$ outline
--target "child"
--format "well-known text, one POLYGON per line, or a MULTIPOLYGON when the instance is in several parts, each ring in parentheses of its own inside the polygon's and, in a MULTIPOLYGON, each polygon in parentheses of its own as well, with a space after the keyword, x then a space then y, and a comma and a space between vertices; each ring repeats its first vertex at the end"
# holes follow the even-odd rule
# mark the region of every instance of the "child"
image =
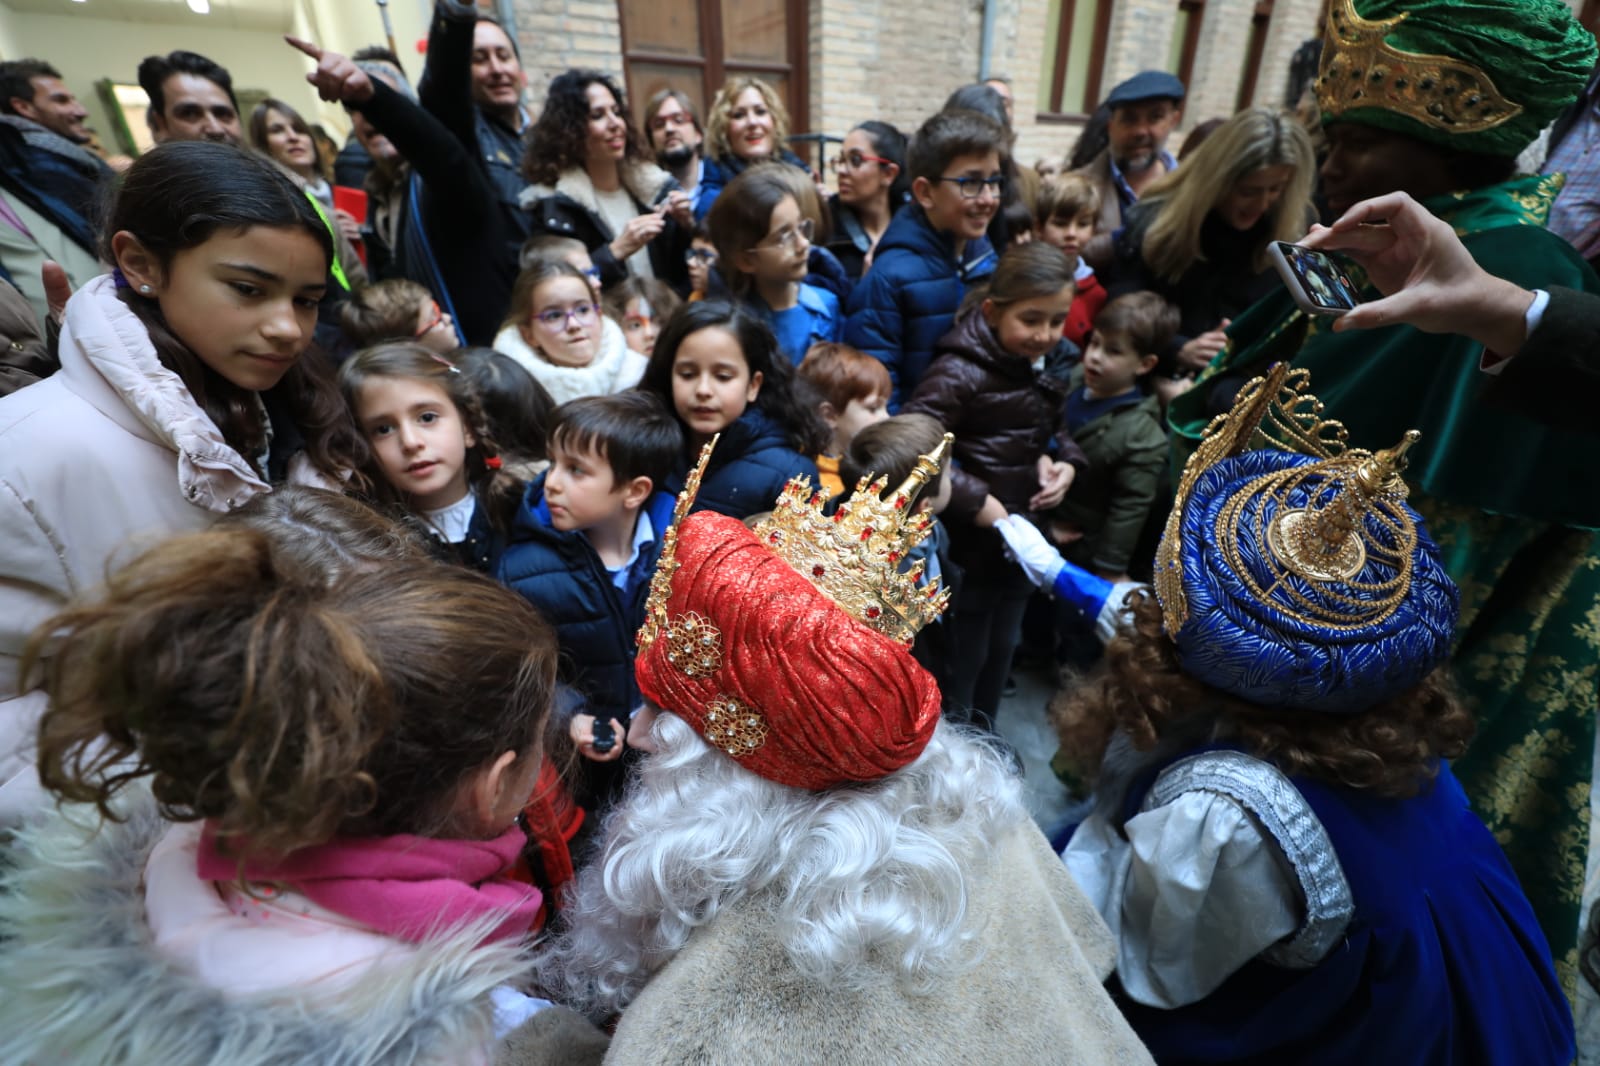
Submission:
MULTIPOLYGON (((862 477, 885 478, 889 487, 901 485, 916 466, 919 457, 938 452, 946 431, 935 418, 922 414, 912 413, 897 415, 866 426, 854 436, 840 464, 840 475, 852 493, 862 477)), ((916 511, 931 516, 930 533, 905 557, 905 570, 920 562, 923 566, 922 588, 936 580, 955 600, 960 594, 962 572, 950 556, 949 532, 938 518, 950 503, 954 483, 943 470, 928 480, 915 504, 916 511)), ((958 657, 950 636, 952 627, 938 618, 918 632, 912 648, 914 658, 938 680, 941 693, 949 691, 949 667, 958 657)))
POLYGON ((1081 349, 1084 345, 1097 315, 1107 300, 1107 293, 1093 270, 1081 257, 1094 234, 1100 209, 1100 191, 1097 185, 1081 173, 1068 172, 1043 183, 1036 204, 1036 224, 1039 238, 1061 250, 1073 265, 1076 294, 1063 334, 1081 349))
POLYGON ((516 360, 546 389, 558 404, 584 396, 603 395, 628 389, 639 381, 647 360, 628 349, 621 327, 600 313, 598 288, 581 270, 565 262, 538 261, 520 274, 513 289, 511 307, 492 347, 516 360))
POLYGON ((851 294, 843 341, 885 363, 894 384, 889 410, 896 411, 912 395, 932 358, 934 347, 949 329, 968 286, 994 270, 993 253, 985 233, 1004 195, 1001 156, 1006 144, 1005 132, 996 123, 974 112, 959 110, 937 114, 924 123, 913 141, 909 158, 914 202, 896 214, 875 250, 873 265, 851 294))
POLYGON ((522 484, 502 470, 495 443, 487 430, 480 407, 465 376, 442 357, 414 343, 392 343, 360 352, 341 367, 340 385, 356 424, 368 442, 369 458, 361 470, 376 501, 399 505, 431 538, 445 558, 493 574, 522 484))
POLYGON ((716 249, 710 238, 705 222, 701 221, 696 226, 691 239, 690 246, 685 255, 691 286, 691 290, 686 302, 695 302, 705 299, 709 290, 711 270, 716 267, 718 259, 716 249))
POLYGON ((1020 199, 1005 206, 1001 213, 1004 218, 1009 240, 1008 247, 1024 244, 1036 239, 1034 213, 1027 203, 1020 199))
POLYGON ((1322 421, 1304 374, 1279 365, 1241 390, 1231 413, 1213 422, 1187 466, 1157 559, 1156 598, 1139 594, 1099 673, 1064 697, 1056 710, 1064 748, 1097 777, 1093 813, 1074 833, 1063 858, 1119 940, 1117 969, 1124 1013, 1159 1062, 1565 1064, 1574 1056, 1573 1025, 1543 933, 1499 845, 1471 809, 1448 763, 1465 749, 1475 725, 1447 677, 1460 597, 1397 472, 1416 433, 1384 452, 1344 451, 1343 427, 1322 421))
POLYGON ((56 797, 82 806, 56 814, 10 853, 0 915, 0 970, 50 979, 6 981, 0 1047, 7 1061, 179 1062, 489 1061, 497 1038, 545 1005, 511 988, 526 964, 519 949, 539 919, 541 892, 503 878, 528 841, 516 821, 541 769, 541 741, 555 676, 555 634, 523 600, 476 574, 426 561, 352 567, 333 580, 310 574, 293 535, 236 527, 172 538, 111 578, 102 597, 51 619, 26 652, 30 667, 40 667, 52 698, 39 730, 40 778, 56 797))
POLYGON ((524 482, 531 480, 547 468, 546 443, 549 419, 556 405, 545 388, 514 359, 490 348, 462 348, 450 353, 450 361, 463 374, 477 399, 488 430, 498 447, 503 471, 524 482))
POLYGON ((1149 390, 1150 382, 1178 327, 1177 310, 1155 293, 1141 291, 1112 300, 1100 314, 1081 367, 1075 370, 1065 409, 1066 428, 1087 457, 1088 467, 1075 481, 1070 496, 1051 514, 1051 532, 1065 546, 1064 557, 1114 582, 1128 580, 1129 563, 1158 493, 1168 451, 1159 398, 1149 390))
POLYGON ((586 275, 597 289, 600 284, 599 270, 594 265, 587 249, 583 242, 575 238, 552 235, 537 235, 525 241, 519 253, 519 271, 525 271, 540 263, 565 262, 586 275))
POLYGON ((345 339, 352 349, 364 349, 383 342, 411 340, 440 354, 447 354, 460 344, 451 316, 442 311, 431 293, 420 284, 406 279, 391 279, 356 289, 340 308, 340 325, 345 339))
POLYGON ((768 324, 777 338, 779 351, 796 366, 813 344, 839 340, 843 319, 837 297, 827 289, 805 283, 815 223, 802 206, 802 197, 816 200, 808 178, 799 169, 782 165, 754 166, 729 183, 715 202, 706 221, 722 267, 723 277, 734 297, 750 308, 768 324))
POLYGON ((667 482, 668 491, 679 492, 702 445, 718 434, 722 435, 703 480, 695 505, 739 518, 771 509, 789 478, 803 475, 818 483, 817 467, 809 457, 825 448, 829 434, 816 412, 796 397, 793 366, 779 354, 771 331, 756 316, 725 301, 709 300, 683 306, 663 331, 640 386, 670 404, 683 428, 687 445, 667 482))
POLYGON ((967 572, 961 598, 953 603, 950 622, 961 657, 952 669, 950 698, 956 707, 970 708, 975 722, 990 727, 1021 631, 1022 614, 1032 590, 1027 581, 1005 559, 993 522, 1010 512, 1045 512, 1058 505, 1086 459, 1061 424, 1066 385, 1044 369, 1070 344, 1060 333, 1073 298, 1072 269, 1064 254, 1046 243, 1033 242, 1006 252, 987 287, 974 292, 905 409, 932 415, 955 437, 954 495, 949 512, 953 559, 967 572))
MULTIPOLYGON (((816 457, 821 487, 831 496, 840 495, 851 482, 840 475, 841 460, 859 430, 888 418, 887 405, 891 384, 883 364, 843 344, 823 343, 812 347, 798 369, 799 378, 820 396, 818 413, 831 432, 831 438, 825 450, 816 457)), ((915 455, 932 449, 924 448, 915 455)))
MULTIPOLYGON (((556 409, 549 430, 550 470, 527 487, 497 573, 500 580, 532 602, 556 628, 561 651, 562 681, 583 698, 583 711, 573 715, 568 726, 575 748, 590 761, 609 764, 623 753, 621 738, 639 698, 633 675, 634 635, 643 621, 644 596, 673 510, 673 497, 660 489, 682 450, 682 430, 670 411, 654 394, 636 391, 572 401, 556 409), (595 747, 595 718, 613 725, 614 741, 608 748, 595 747)), ((622 781, 614 766, 589 766, 579 800, 591 809, 607 806, 622 781)))
POLYGON ((629 277, 611 288, 605 295, 604 302, 607 315, 621 326, 627 346, 631 351, 648 359, 661 329, 682 301, 665 283, 658 280, 629 277))

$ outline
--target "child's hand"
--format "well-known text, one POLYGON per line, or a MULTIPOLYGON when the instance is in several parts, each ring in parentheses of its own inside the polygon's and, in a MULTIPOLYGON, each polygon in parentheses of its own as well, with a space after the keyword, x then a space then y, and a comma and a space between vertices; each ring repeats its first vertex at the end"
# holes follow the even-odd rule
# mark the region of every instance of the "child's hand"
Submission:
POLYGON ((624 739, 625 727, 616 719, 610 719, 614 734, 614 741, 609 750, 597 753, 594 746, 595 738, 594 734, 595 716, 580 713, 574 715, 569 723, 569 737, 581 755, 594 761, 602 762, 611 761, 620 757, 625 746, 624 739))
POLYGON ((1052 459, 1048 456, 1040 456, 1037 467, 1040 489, 1030 500, 1029 506, 1031 511, 1045 511, 1059 505, 1075 478, 1075 468, 1070 464, 1052 459))

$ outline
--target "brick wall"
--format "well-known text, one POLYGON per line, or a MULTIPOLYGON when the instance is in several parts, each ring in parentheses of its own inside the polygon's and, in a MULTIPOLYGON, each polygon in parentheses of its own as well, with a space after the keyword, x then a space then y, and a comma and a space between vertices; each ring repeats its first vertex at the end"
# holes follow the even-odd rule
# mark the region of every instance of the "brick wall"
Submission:
POLYGON ((536 112, 542 102, 546 88, 553 77, 572 67, 595 68, 621 79, 623 71, 619 9, 615 0, 513 0, 515 30, 528 78, 527 101, 536 112))

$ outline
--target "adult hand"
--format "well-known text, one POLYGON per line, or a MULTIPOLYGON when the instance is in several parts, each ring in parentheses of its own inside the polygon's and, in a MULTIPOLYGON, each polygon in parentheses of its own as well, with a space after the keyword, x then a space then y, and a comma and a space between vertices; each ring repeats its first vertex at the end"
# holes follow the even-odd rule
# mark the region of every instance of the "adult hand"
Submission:
POLYGON ((669 216, 687 231, 692 232, 695 226, 692 197, 680 189, 672 191, 664 202, 665 208, 665 214, 669 216))
POLYGON ((1407 324, 1431 333, 1453 333, 1468 336, 1500 355, 1512 355, 1526 338, 1524 316, 1534 297, 1530 292, 1487 273, 1475 262, 1450 225, 1435 217, 1405 193, 1398 192, 1359 202, 1329 227, 1315 226, 1302 243, 1308 247, 1342 252, 1359 264, 1384 298, 1362 304, 1335 319, 1334 330, 1407 324))
POLYGON ((623 229, 610 244, 610 249, 614 257, 621 262, 645 247, 648 243, 662 232, 665 226, 665 214, 663 210, 656 209, 630 219, 623 229))
POLYGON ((1030 499, 1029 508, 1034 511, 1048 510, 1058 505, 1070 487, 1075 477, 1075 469, 1071 464, 1055 460, 1047 456, 1041 456, 1037 463, 1037 472, 1041 490, 1030 499))
POLYGON ((974 524, 979 528, 990 528, 994 527, 1007 516, 1004 505, 991 495, 987 495, 974 518, 974 524))
POLYGON ((593 761, 602 762, 612 761, 620 757, 625 747, 625 728, 619 720, 611 718, 611 724, 614 731, 614 743, 608 751, 598 753, 594 747, 594 725, 597 717, 581 713, 574 715, 569 723, 569 737, 581 755, 593 761))
POLYGON ((62 322, 66 305, 73 292, 71 283, 62 267, 56 261, 46 259, 41 266, 41 280, 49 310, 49 316, 59 328, 62 322))
POLYGON ((1019 515, 1010 515, 995 524, 1005 542, 1008 553, 1020 566, 1028 578, 1036 587, 1049 589, 1065 562, 1060 554, 1031 522, 1019 515))
POLYGON ((317 69, 306 75, 307 82, 316 88, 322 100, 355 106, 371 100, 374 90, 369 76, 347 57, 334 52, 326 51, 316 44, 286 35, 285 39, 291 46, 318 62, 317 69))
POLYGON ((346 211, 336 208, 334 214, 335 221, 340 233, 345 239, 353 244, 357 244, 362 240, 361 223, 346 211))
POLYGON ((1179 350, 1178 361, 1184 368, 1197 371, 1205 369, 1226 346, 1227 338, 1224 331, 1231 320, 1224 319, 1217 329, 1206 332, 1187 341, 1179 350))

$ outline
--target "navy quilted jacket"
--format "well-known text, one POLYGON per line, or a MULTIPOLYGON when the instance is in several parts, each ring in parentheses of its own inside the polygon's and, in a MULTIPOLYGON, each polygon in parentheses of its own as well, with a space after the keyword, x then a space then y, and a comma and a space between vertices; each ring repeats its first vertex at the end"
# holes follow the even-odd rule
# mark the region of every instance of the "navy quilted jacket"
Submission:
POLYGON ((585 699, 585 713, 604 714, 627 722, 640 697, 634 677, 635 634, 644 620, 644 605, 664 534, 671 522, 674 496, 666 492, 656 492, 644 507, 655 535, 654 542, 641 548, 639 577, 626 601, 587 539, 577 532, 554 530, 543 494, 543 475, 528 486, 499 565, 497 579, 527 599, 556 629, 560 653, 559 678, 585 699))
POLYGON ((968 286, 992 274, 995 258, 987 238, 967 242, 964 262, 957 262, 951 234, 934 231, 920 205, 910 204, 895 215, 877 247, 872 265, 851 293, 844 342, 882 361, 888 369, 894 385, 890 407, 894 412, 913 393, 930 361, 937 342, 948 332, 968 286))
MULTIPOLYGON (((737 421, 725 428, 707 466, 693 510, 710 510, 740 519, 772 509, 786 482, 793 476, 807 475, 814 487, 820 483, 815 461, 794 451, 783 428, 759 408, 751 405, 737 421)), ((698 459, 698 448, 690 448, 664 487, 675 494, 683 488, 691 455, 698 459)))

